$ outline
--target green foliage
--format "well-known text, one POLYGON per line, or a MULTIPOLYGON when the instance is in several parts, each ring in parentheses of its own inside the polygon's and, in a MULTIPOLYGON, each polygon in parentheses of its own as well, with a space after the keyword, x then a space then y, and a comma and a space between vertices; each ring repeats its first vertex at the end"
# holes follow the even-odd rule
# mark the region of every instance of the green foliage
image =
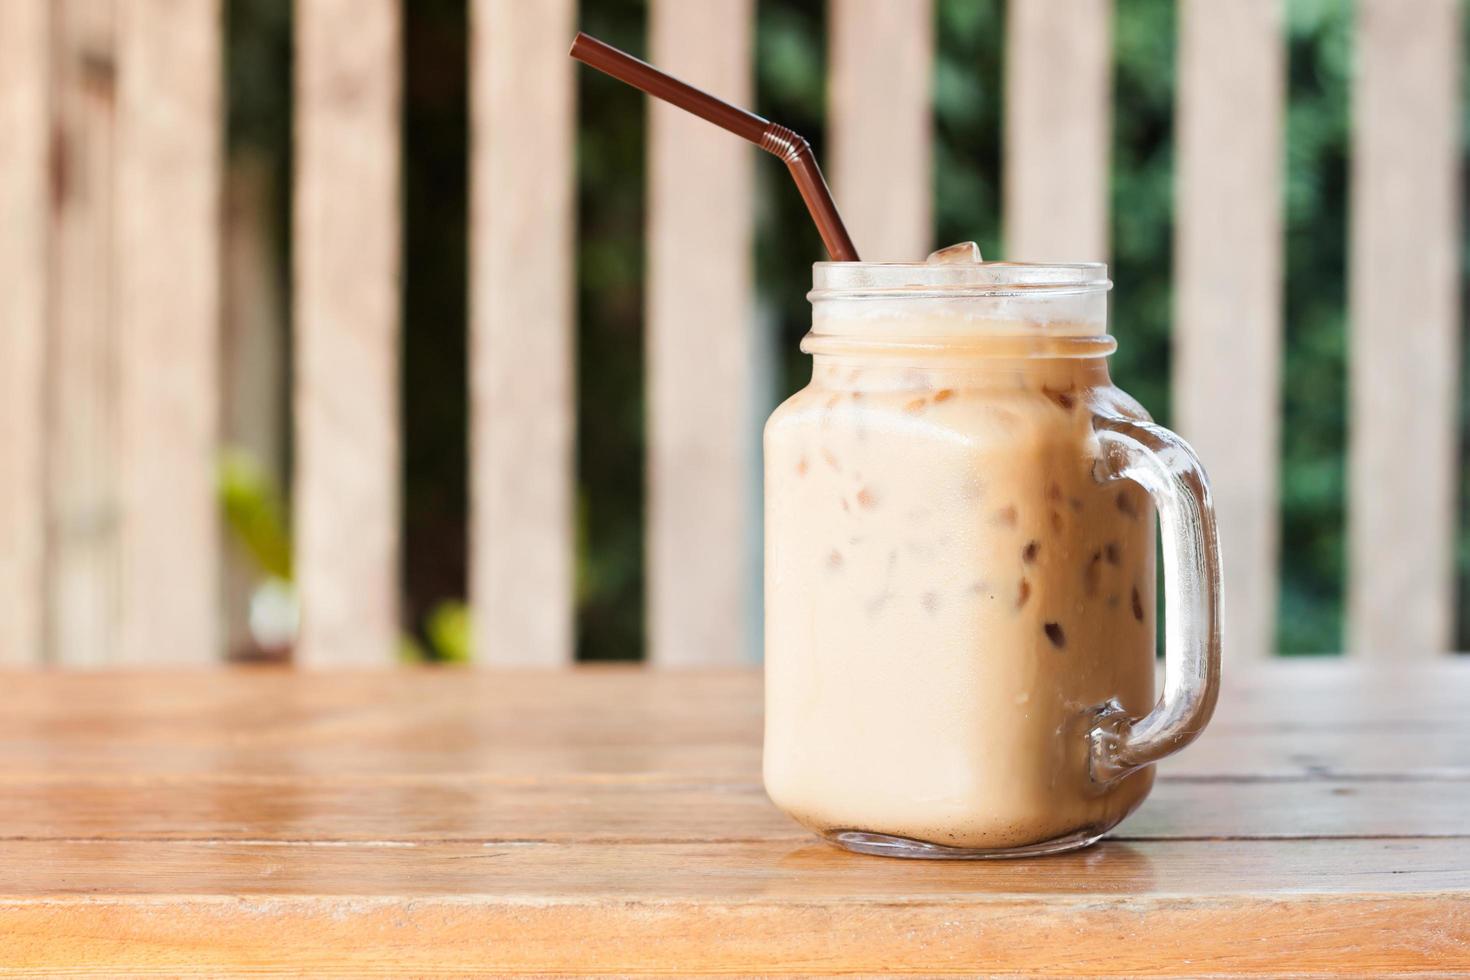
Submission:
POLYGON ((290 538, 280 491, 263 467, 249 454, 236 450, 225 450, 217 464, 217 487, 227 527, 264 574, 289 581, 292 575, 290 538))
POLYGON ((401 460, 403 487, 403 610, 406 623, 424 635, 437 604, 449 597, 463 596, 467 591, 468 441, 467 243, 468 239, 468 12, 466 0, 415 0, 404 18, 403 33, 403 336, 401 419, 405 435, 401 460))
POLYGON ((1352 7, 1339 0, 1293 0, 1287 5, 1288 89, 1285 176, 1285 316, 1281 493, 1282 541, 1281 586, 1277 638, 1279 648, 1288 653, 1315 653, 1342 649, 1346 451, 1346 236, 1352 7))
POLYGON ((935 243, 939 245, 975 240, 986 258, 1003 258, 1001 227, 1001 165, 1003 110, 1003 51, 996 39, 1005 37, 1004 4, 999 0, 940 0, 936 7, 936 54, 933 77, 934 133, 933 157, 935 243))
POLYGON ((1118 0, 1114 21, 1114 80, 1111 197, 1112 232, 1110 273, 1114 283, 1110 327, 1120 344, 1111 367, 1116 382, 1140 400, 1157 420, 1167 425, 1171 414, 1170 363, 1173 202, 1172 192, 1174 73, 1176 24, 1174 0, 1118 0))
MULTIPOLYGON (((643 276, 644 264, 646 103, 641 94, 596 72, 582 69, 576 73, 579 109, 578 176, 577 491, 577 645, 579 658, 591 660, 629 660, 641 658, 644 645, 644 397, 643 276)), ((586 3, 579 13, 582 28, 638 56, 644 52, 645 4, 632 0, 586 3)))
POLYGON ((427 638, 439 661, 451 663, 466 663, 470 661, 471 638, 471 627, 469 609, 463 602, 446 601, 437 605, 427 618, 426 629, 427 638))
MULTIPOLYGON (((755 259, 758 313, 771 332, 769 340, 776 363, 774 390, 770 408, 807 382, 811 363, 796 347, 810 324, 810 311, 804 295, 811 287, 811 264, 824 257, 823 245, 800 196, 784 168, 762 158, 755 167, 758 204, 755 259)), ((809 140, 819 160, 825 159, 825 6, 817 0, 782 2, 763 0, 757 4, 756 43, 756 111, 793 129, 809 140)))
POLYGON ((232 149, 248 147, 277 155, 280 147, 289 145, 292 102, 292 0, 235 0, 227 4, 227 43, 225 48, 228 110, 228 139, 232 149))
MULTIPOLYGON (((291 538, 279 489, 256 459, 244 451, 228 449, 221 457, 217 469, 218 492, 228 531, 253 561, 262 577, 292 581, 291 538)), ((406 662, 467 663, 470 659, 470 615, 464 601, 446 600, 436 604, 425 617, 424 640, 420 641, 410 633, 399 638, 399 658, 406 662)))
POLYGON ((426 617, 423 640, 408 632, 400 636, 398 644, 398 656, 401 662, 412 664, 423 663, 466 664, 471 661, 471 623, 469 609, 463 601, 445 600, 432 608, 426 617))

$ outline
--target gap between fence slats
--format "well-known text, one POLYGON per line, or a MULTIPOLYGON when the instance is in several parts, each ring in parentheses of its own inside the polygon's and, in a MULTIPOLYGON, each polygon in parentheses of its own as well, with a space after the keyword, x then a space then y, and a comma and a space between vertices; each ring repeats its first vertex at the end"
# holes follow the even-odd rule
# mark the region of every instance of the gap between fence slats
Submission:
POLYGON ((296 129, 294 244, 295 280, 295 569, 303 608, 297 660, 308 665, 392 663, 398 627, 399 485, 399 202, 400 9, 396 0, 313 0, 296 4, 296 129))
POLYGON ((223 127, 221 88, 221 8, 219 0, 120 0, 118 8, 118 91, 116 175, 120 469, 121 618, 117 662, 210 661, 220 656, 219 532, 213 470, 218 441, 220 180, 223 127))
POLYGON ((1358 0, 1351 187, 1350 270, 1349 579, 1348 648, 1355 655, 1432 655, 1450 648, 1454 623, 1455 494, 1457 482, 1459 324, 1459 62, 1461 51, 1460 7, 1456 0, 1358 0))
POLYGON ((1173 393, 1178 427, 1207 463, 1221 528, 1230 545, 1224 549, 1224 614, 1229 633, 1227 652, 1231 657, 1264 657, 1273 652, 1278 570, 1278 475, 1281 359, 1282 199, 1285 52, 1280 0, 1185 0, 1180 11, 1176 194, 1173 393))
POLYGON ((933 8, 929 0, 894 3, 887 0, 834 0, 829 9, 830 74, 829 78, 830 152, 833 189, 860 254, 868 261, 919 261, 932 247, 932 190, 931 167, 932 119, 933 8))
POLYGON ((117 434, 118 406, 114 266, 114 152, 116 91, 115 10, 110 0, 60 0, 52 5, 51 75, 52 113, 48 326, 45 356, 47 517, 46 521, 47 607, 45 613, 47 658, 65 666, 103 665, 116 659, 119 593, 119 536, 117 434))
POLYGON ((1093 261, 1106 259, 1108 248, 1108 191, 1112 0, 1080 0, 1070 3, 1011 0, 1007 7, 1005 139, 1003 176, 1006 259, 1032 261, 1093 261))
MULTIPOLYGON (((247 454, 273 489, 285 483, 286 441, 287 332, 284 321, 283 278, 276 262, 275 242, 279 241, 275 207, 276 183, 270 158, 260 150, 234 152, 224 175, 221 280, 222 305, 221 348, 224 365, 221 398, 221 440, 229 452, 247 454)), ((232 539, 224 546, 222 577, 225 647, 228 654, 252 653, 254 641, 248 623, 250 597, 261 581, 262 568, 243 541, 232 539)))
POLYGON ((0 620, 0 664, 14 665, 38 662, 42 655, 44 547, 43 355, 46 335, 47 163, 49 104, 49 8, 47 0, 11 0, 0 5, 0 254, 0 489, 0 595, 5 597, 7 612, 0 620))
POLYGON ((574 0, 474 0, 472 5, 471 82, 471 542, 470 575, 475 657, 489 663, 555 665, 573 658, 574 484, 573 249, 575 118, 574 64, 566 54, 574 28, 574 0))
MULTIPOLYGON (((758 465, 753 422, 752 211, 753 150, 733 136, 678 109, 656 101, 649 103, 647 364, 649 392, 648 525, 650 659, 659 664, 734 663, 745 658, 750 621, 745 562, 740 559, 754 544, 748 521, 749 468, 758 465)), ((696 5, 676 0, 655 0, 650 11, 650 58, 663 69, 737 105, 750 105, 753 96, 752 43, 754 4, 749 0, 721 0, 696 5)))

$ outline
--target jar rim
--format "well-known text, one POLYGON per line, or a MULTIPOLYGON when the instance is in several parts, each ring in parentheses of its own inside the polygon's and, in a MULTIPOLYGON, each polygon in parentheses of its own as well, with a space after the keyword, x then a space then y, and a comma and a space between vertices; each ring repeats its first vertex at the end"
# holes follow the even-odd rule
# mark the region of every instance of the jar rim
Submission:
POLYGON ((896 263, 822 262, 813 263, 813 287, 806 297, 813 302, 830 299, 908 299, 1050 295, 1107 292, 1112 285, 1105 262, 1062 263, 995 262, 938 264, 919 262, 896 263))

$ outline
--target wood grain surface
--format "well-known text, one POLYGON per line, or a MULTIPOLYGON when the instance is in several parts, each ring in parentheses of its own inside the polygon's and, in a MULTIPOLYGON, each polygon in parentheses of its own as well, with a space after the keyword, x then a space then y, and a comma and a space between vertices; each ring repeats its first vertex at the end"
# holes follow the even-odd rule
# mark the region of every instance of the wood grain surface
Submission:
POLYGON ((299 672, 266 669, 91 673, 0 672, 7 703, 0 759, 0 974, 335 975, 476 975, 523 972, 702 973, 976 972, 1013 974, 1274 975, 1282 973, 1402 975, 1470 969, 1470 660, 1394 669, 1335 661, 1269 663, 1229 675, 1217 720, 1197 745, 1164 765, 1152 798, 1108 840, 1090 850, 1053 858, 984 863, 906 862, 849 855, 822 844, 773 809, 760 790, 760 675, 750 671, 661 672, 624 668, 536 671, 299 672))

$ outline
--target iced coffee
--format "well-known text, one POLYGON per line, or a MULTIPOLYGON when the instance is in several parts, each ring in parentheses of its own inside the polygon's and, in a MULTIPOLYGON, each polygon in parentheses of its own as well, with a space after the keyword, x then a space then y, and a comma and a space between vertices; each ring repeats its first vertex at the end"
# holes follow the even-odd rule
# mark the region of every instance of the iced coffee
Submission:
POLYGON ((1136 720, 1155 702, 1155 515, 1148 493, 1133 480, 1111 478, 1096 429, 1098 417, 1146 422, 1146 412, 1108 380, 1104 273, 1100 267, 1029 267, 977 264, 974 268, 818 266, 813 329, 803 345, 815 357, 811 383, 779 407, 766 426, 766 787, 775 804, 815 832, 858 850, 963 856, 1055 850, 1088 843, 1120 821, 1147 795, 1153 772, 1146 766, 1106 779, 1089 770, 1100 710, 1136 720))

